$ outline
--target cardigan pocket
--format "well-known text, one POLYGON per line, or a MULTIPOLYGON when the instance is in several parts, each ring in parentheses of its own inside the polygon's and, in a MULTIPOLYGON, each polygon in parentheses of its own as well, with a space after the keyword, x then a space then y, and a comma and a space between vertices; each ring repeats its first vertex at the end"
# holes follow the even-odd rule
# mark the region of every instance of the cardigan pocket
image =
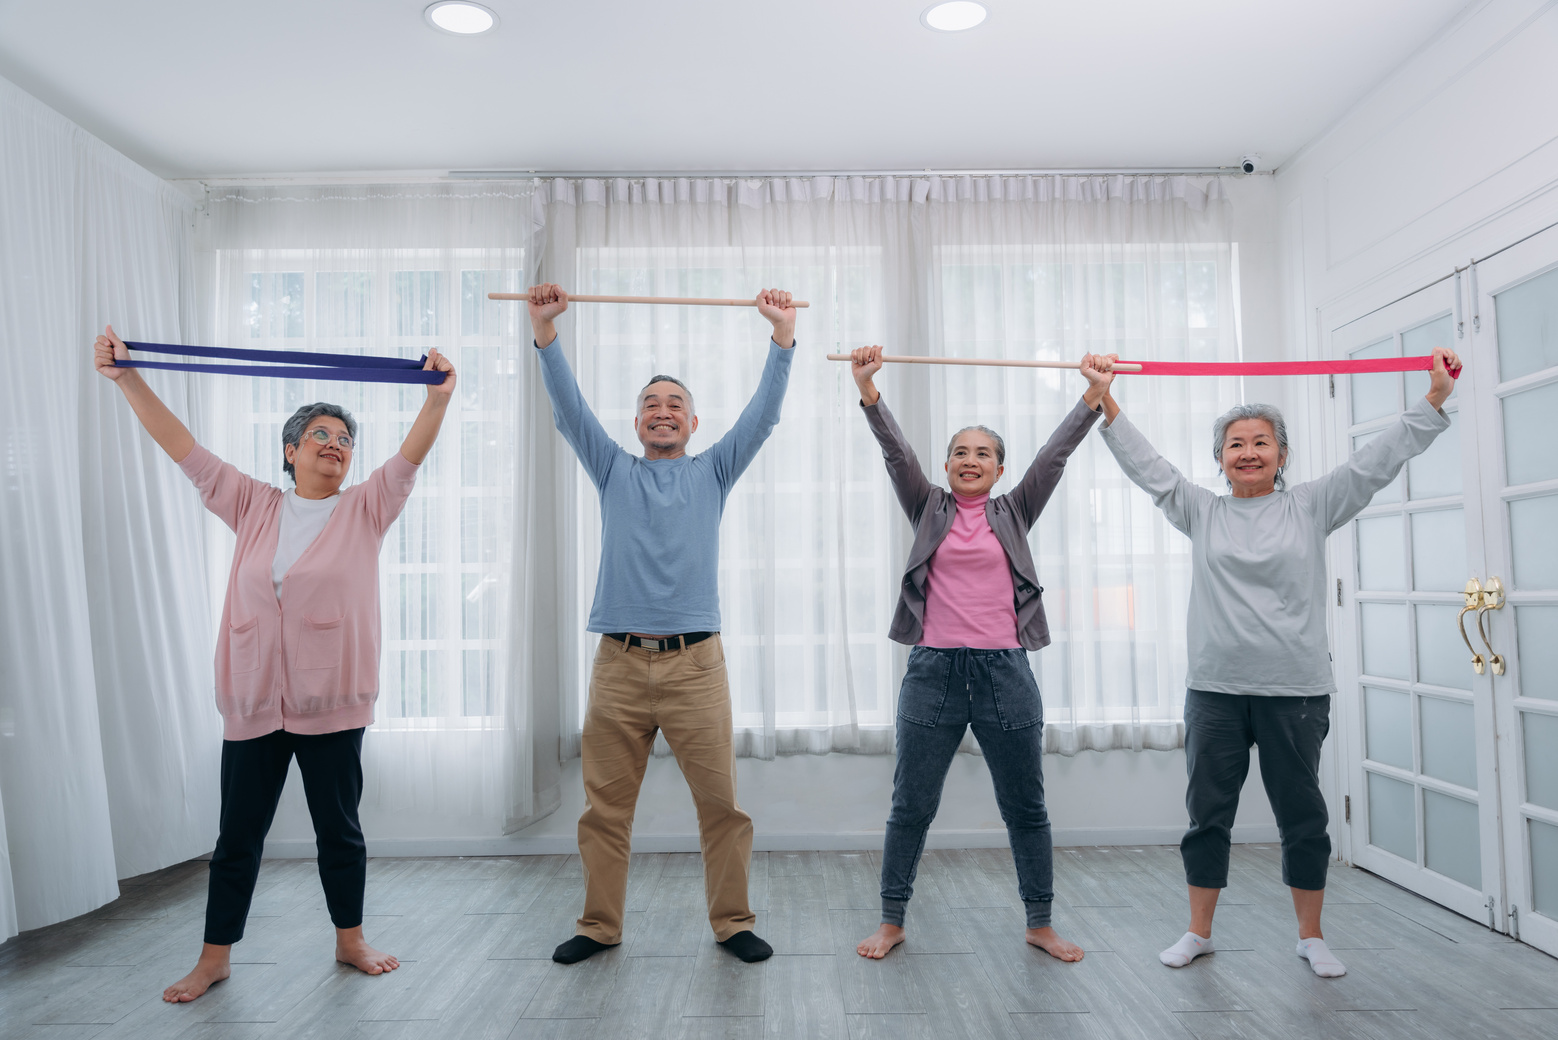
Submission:
POLYGON ((254 671, 260 668, 260 644, 258 623, 259 617, 255 616, 241 623, 230 625, 228 645, 228 659, 231 672, 235 674, 254 671))
POLYGON ((296 664, 298 669, 324 669, 339 668, 342 663, 344 648, 344 628, 345 614, 334 619, 319 621, 305 615, 302 620, 296 664))

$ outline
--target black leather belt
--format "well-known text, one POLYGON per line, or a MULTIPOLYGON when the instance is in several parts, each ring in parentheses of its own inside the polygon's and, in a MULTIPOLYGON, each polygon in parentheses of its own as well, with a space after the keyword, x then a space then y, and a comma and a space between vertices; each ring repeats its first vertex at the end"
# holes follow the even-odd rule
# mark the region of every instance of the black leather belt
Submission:
POLYGON ((605 638, 624 643, 628 647, 640 647, 650 651, 659 652, 681 649, 706 640, 717 634, 712 632, 694 632, 660 638, 647 638, 625 633, 605 633, 605 638))

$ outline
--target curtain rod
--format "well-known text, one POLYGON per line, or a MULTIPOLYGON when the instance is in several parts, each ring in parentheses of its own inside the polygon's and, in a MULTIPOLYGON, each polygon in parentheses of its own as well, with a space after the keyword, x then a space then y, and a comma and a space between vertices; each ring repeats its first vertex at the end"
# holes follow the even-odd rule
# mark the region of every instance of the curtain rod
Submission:
MULTIPOLYGON (((676 179, 680 178, 715 179, 840 177, 896 177, 1087 176, 1212 175, 1243 174, 1237 166, 1224 167, 1052 168, 978 169, 830 170, 748 171, 715 170, 658 171, 606 170, 451 170, 448 175, 452 180, 577 179, 676 179)), ((1260 171, 1257 176, 1271 171, 1260 171)))
POLYGON ((837 177, 868 177, 1115 176, 1269 176, 1275 171, 1263 170, 1246 175, 1237 167, 1130 168, 919 169, 915 170, 670 171, 455 170, 349 171, 196 176, 166 179, 171 183, 205 188, 280 185, 370 185, 459 182, 475 180, 592 179, 723 179, 837 177))

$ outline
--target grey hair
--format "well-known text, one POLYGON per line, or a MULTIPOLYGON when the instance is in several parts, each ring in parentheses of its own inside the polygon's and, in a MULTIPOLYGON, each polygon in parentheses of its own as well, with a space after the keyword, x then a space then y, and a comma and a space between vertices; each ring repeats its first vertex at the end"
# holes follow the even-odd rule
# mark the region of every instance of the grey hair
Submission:
POLYGON ((293 464, 285 459, 285 446, 298 446, 310 423, 318 417, 325 416, 336 418, 344 423, 348 433, 355 441, 357 434, 357 424, 349 412, 337 405, 324 402, 317 402, 300 407, 287 421, 282 428, 283 460, 283 471, 296 482, 295 469, 293 464))
POLYGON ((963 434, 972 431, 980 432, 992 439, 995 442, 998 466, 1004 466, 1004 462, 1006 451, 1003 439, 997 432, 984 425, 971 425, 958 430, 953 436, 949 442, 946 455, 946 461, 950 462, 951 455, 958 438, 963 434))
POLYGON ((1236 422, 1246 420, 1258 420, 1267 422, 1272 428, 1279 450, 1279 456, 1283 461, 1279 466, 1275 479, 1275 487, 1280 490, 1285 488, 1285 481, 1282 474, 1289 448, 1288 435, 1284 418, 1279 409, 1272 405, 1261 403, 1239 404, 1215 420, 1213 428, 1213 456, 1221 465, 1224 445, 1229 427, 1236 422))
POLYGON ((657 374, 652 376, 641 390, 638 396, 638 406, 641 410, 645 394, 649 387, 660 382, 670 382, 682 388, 686 395, 687 410, 689 414, 696 414, 693 402, 693 396, 690 390, 683 381, 673 376, 665 374, 657 374))

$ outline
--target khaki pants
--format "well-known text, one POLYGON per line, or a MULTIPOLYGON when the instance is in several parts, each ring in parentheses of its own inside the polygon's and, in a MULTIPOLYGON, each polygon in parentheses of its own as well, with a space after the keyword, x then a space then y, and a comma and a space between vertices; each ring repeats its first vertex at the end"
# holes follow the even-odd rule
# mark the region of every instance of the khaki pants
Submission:
POLYGON ((737 805, 729 689, 721 639, 717 634, 686 649, 654 652, 603 637, 594 660, 582 740, 583 778, 587 803, 577 829, 586 887, 585 906, 575 931, 605 944, 621 943, 633 821, 638 794, 657 730, 663 732, 689 785, 698 816, 709 921, 718 941, 755 926, 748 900, 748 878, 753 836, 751 818, 737 805))

